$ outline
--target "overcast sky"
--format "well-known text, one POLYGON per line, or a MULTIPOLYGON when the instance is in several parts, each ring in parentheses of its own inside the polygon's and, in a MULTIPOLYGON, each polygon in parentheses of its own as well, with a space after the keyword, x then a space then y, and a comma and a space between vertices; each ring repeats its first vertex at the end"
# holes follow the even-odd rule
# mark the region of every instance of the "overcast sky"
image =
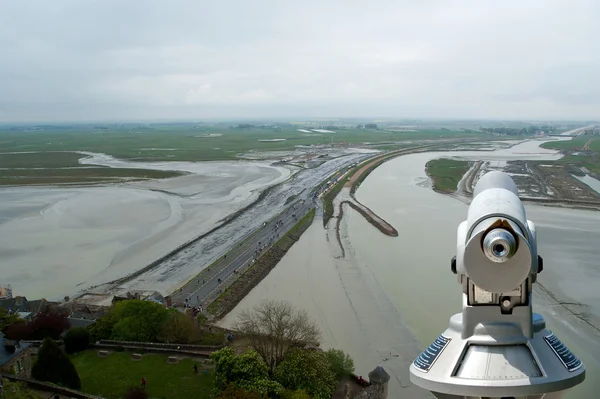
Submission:
POLYGON ((455 0, 215 0, 175 1, 0 0, 0 121, 44 121, 248 117, 350 117, 354 116, 531 119, 600 119, 600 0, 488 0, 459 1, 455 0))

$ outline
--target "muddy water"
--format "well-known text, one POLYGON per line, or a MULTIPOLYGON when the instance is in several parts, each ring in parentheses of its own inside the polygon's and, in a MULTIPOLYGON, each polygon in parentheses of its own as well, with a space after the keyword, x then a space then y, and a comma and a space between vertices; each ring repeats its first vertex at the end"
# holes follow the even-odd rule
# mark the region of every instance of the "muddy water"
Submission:
POLYGON ((401 315, 368 265, 353 261, 352 257, 345 259, 337 259, 331 255, 336 252, 334 235, 325 231, 320 220, 316 219, 312 226, 308 229, 277 266, 238 306, 221 321, 221 325, 233 327, 239 311, 257 306, 264 298, 292 301, 298 308, 306 310, 322 329, 322 347, 327 348, 340 348, 350 354, 354 360, 357 374, 365 376, 379 363, 385 363, 385 368, 392 377, 390 384, 390 398, 399 398, 401 394, 413 399, 432 398, 430 394, 410 384, 408 370, 410 363, 420 352, 419 344, 410 331, 403 323, 401 315))
POLYGON ((594 178, 588 175, 586 175, 581 177, 579 176, 575 176, 575 179, 576 178, 587 185, 592 189, 598 193, 600 193, 600 180, 594 178))
MULTIPOLYGON (((410 386, 408 379, 408 364, 419 347, 427 345, 447 327, 449 317, 461 309, 460 287, 450 269, 450 259, 455 252, 457 225, 466 218, 467 206, 458 200, 432 192, 423 167, 429 159, 449 156, 500 161, 511 159, 555 159, 560 156, 551 151, 538 149, 538 143, 525 143, 520 146, 488 153, 477 152, 435 153, 414 154, 389 161, 374 171, 362 184, 356 195, 359 200, 390 222, 400 233, 398 238, 384 236, 351 209, 346 209, 342 226, 342 236, 346 250, 346 259, 335 259, 340 252, 331 231, 327 232, 317 222, 308 230, 274 270, 223 321, 223 325, 232 325, 239 310, 257 305, 264 298, 287 299, 309 312, 324 331, 324 346, 338 347, 350 353, 355 360, 357 372, 364 375, 379 362, 391 373, 390 397, 419 397, 422 393, 410 386)), ((595 212, 527 206, 528 215, 538 226, 540 252, 545 259, 546 268, 538 280, 561 301, 583 303, 569 309, 590 314, 589 321, 594 324, 600 305, 598 286, 600 270, 597 265, 600 254, 600 212, 595 212)), ((594 376, 600 375, 600 348, 598 330, 576 317, 552 298, 540 291, 535 297, 535 310, 545 315, 548 324, 585 363, 588 371, 587 381, 569 393, 569 398, 596 398, 600 383, 594 376)))

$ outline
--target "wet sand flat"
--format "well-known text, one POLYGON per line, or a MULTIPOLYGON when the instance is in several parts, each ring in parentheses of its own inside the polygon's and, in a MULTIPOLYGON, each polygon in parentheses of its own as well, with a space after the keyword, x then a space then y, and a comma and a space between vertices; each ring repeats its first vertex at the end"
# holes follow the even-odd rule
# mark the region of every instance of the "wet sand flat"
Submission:
MULTIPOLYGON (((14 294, 32 297, 60 298, 83 288, 121 277, 148 264, 185 242, 217 226, 224 218, 254 201, 262 188, 288 178, 291 171, 262 162, 177 163, 148 163, 140 166, 165 170, 187 170, 190 175, 158 181, 135 182, 108 186, 86 187, 17 187, 0 189, 0 273, 3 282, 12 284, 14 294)), ((100 157, 97 163, 107 166, 130 167, 133 162, 100 157)), ((188 276, 172 276, 169 281, 155 289, 167 289, 188 276)))

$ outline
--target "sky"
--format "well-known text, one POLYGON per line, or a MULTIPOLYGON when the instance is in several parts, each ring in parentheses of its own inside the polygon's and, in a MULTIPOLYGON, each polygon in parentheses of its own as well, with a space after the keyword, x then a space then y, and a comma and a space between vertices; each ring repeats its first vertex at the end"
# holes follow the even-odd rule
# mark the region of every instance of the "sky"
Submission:
POLYGON ((275 118, 322 117, 464 118, 572 120, 600 118, 600 0, 301 0, 199 0, 191 1, 169 0, 101 0, 0 0, 0 122, 78 121, 271 117, 275 118))

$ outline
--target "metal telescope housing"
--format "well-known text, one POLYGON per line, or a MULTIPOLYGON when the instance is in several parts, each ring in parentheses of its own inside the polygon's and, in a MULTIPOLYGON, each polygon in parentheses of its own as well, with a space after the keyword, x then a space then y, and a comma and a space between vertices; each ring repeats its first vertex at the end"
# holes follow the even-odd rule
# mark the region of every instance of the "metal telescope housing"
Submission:
POLYGON ((537 252, 537 237, 534 223, 528 220, 515 183, 507 174, 495 170, 484 175, 476 185, 466 220, 459 225, 457 233, 457 252, 451 263, 451 269, 457 276, 462 289, 462 312, 451 316, 448 328, 410 365, 410 378, 414 384, 430 391, 439 399, 488 399, 492 398, 513 399, 560 399, 566 390, 582 382, 585 377, 585 368, 582 362, 548 329, 542 316, 532 312, 532 288, 537 276, 543 269, 543 261, 537 252))

